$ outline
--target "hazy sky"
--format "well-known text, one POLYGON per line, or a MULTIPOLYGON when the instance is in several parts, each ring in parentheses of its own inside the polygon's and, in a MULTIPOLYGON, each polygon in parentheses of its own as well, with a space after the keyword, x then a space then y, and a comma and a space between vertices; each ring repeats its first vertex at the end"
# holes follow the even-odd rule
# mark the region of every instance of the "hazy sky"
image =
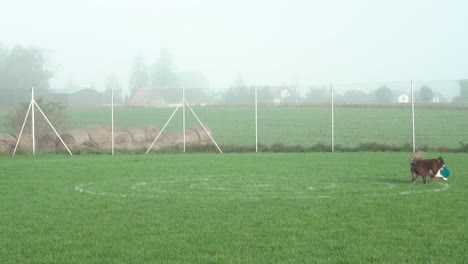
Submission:
POLYGON ((179 71, 199 71, 207 77, 212 89, 225 88, 231 85, 239 72, 247 84, 311 84, 335 82, 360 82, 426 80, 444 80, 468 78, 468 0, 421 1, 403 0, 341 0, 324 1, 303 0, 228 0, 135 0, 129 1, 107 0, 81 0, 77 1, 55 0, 0 0, 0 43, 9 48, 18 43, 26 47, 38 47, 46 50, 48 64, 54 73, 53 88, 61 88, 67 80, 72 79, 84 86, 94 83, 98 89, 103 89, 104 81, 111 74, 117 76, 123 87, 128 87, 128 77, 134 58, 140 51, 148 64, 157 60, 161 48, 167 48, 173 57, 175 68, 179 71))

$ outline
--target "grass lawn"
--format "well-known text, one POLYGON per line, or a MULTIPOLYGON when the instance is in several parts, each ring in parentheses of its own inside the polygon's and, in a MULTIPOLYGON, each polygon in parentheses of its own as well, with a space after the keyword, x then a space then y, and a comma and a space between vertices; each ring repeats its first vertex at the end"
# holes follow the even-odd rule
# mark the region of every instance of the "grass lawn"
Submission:
MULTIPOLYGON (((0 157, 0 263, 462 263, 466 262, 467 224, 468 154, 442 154, 452 173, 447 181, 435 180, 424 186, 420 177, 416 184, 411 184, 408 166, 409 153, 360 153, 291 153, 207 154, 100 155, 74 156, 46 155, 10 157, 0 157)), ((439 153, 428 153, 427 157, 437 157, 439 153)))

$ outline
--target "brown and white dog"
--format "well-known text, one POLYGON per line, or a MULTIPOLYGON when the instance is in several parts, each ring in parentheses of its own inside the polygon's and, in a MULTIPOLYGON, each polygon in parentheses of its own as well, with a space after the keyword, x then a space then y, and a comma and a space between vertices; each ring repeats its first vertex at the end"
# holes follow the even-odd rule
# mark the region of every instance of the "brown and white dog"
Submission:
POLYGON ((431 175, 431 179, 436 178, 434 177, 441 178, 445 180, 447 179, 443 177, 439 174, 440 171, 445 165, 443 158, 439 157, 435 159, 423 159, 426 153, 417 153, 411 157, 410 162, 410 169, 412 176, 412 181, 414 184, 419 174, 423 177, 424 184, 427 184, 426 176, 431 175))

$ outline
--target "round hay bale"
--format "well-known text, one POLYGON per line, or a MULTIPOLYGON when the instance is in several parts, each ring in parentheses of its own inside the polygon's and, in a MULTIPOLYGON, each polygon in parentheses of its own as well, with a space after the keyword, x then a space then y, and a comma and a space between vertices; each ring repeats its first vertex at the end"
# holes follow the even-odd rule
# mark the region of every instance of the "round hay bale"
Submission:
POLYGON ((14 147, 15 146, 17 141, 15 137, 10 134, 0 134, 0 141, 2 141, 9 145, 14 147))
POLYGON ((101 145, 103 144, 100 144, 94 141, 91 140, 89 141, 84 142, 83 146, 86 146, 87 148, 94 149, 101 149, 101 145))
POLYGON ((131 136, 128 131, 124 131, 121 130, 117 131, 116 131, 114 135, 114 143, 118 144, 123 143, 127 143, 132 142, 132 140, 131 136))
MULTIPOLYGON (((100 150, 111 150, 112 148, 112 143, 102 143, 104 144, 100 144, 99 147, 100 150)), ((117 144, 114 144, 114 148, 117 148, 117 144)))
MULTIPOLYGON (((18 149, 25 150, 31 150, 32 148, 33 143, 32 140, 32 136, 29 134, 22 134, 19 142, 18 149)), ((18 138, 19 134, 10 134, 15 138, 15 142, 18 138)), ((16 141, 15 144, 16 146, 16 141)))
POLYGON ((85 129, 89 136, 90 140, 98 144, 102 144, 111 142, 111 129, 106 128, 101 126, 93 126, 85 129))
MULTIPOLYGON (((200 143, 200 138, 198 132, 193 129, 186 129, 185 132, 185 140, 186 144, 196 144, 200 143)), ((166 134, 170 142, 174 144, 183 144, 184 142, 184 133, 182 132, 174 132, 172 133, 168 133, 166 134)))
POLYGON ((65 143, 69 148, 76 148, 83 147, 84 143, 90 141, 90 139, 88 133, 83 129, 77 129, 62 133, 61 137, 65 143))
MULTIPOLYGON (((161 149, 161 145, 157 143, 155 143, 151 148, 151 150, 159 150, 161 149)), ((147 149, 148 151, 149 146, 150 148, 151 143, 148 143, 144 146, 146 151, 147 149)))
POLYGON ((146 133, 145 128, 141 127, 134 127, 123 130, 125 131, 131 136, 132 142, 137 143, 141 143, 146 141, 146 133))
POLYGON ((166 135, 171 143, 176 144, 183 144, 183 132, 169 132, 171 133, 166 133, 166 135))
POLYGON ((145 127, 144 127, 146 135, 146 141, 151 142, 156 138, 160 131, 155 127, 153 126, 147 126, 145 127))
POLYGON ((158 143, 170 142, 170 140, 166 134, 167 133, 161 133, 160 135, 160 129, 159 131, 156 127, 150 126, 146 126, 145 129, 147 138, 147 142, 152 143, 156 138, 159 134, 159 137, 155 144, 158 143))
POLYGON ((162 144, 170 144, 171 142, 168 136, 167 137, 167 133, 162 133, 158 139, 157 143, 162 144))
POLYGON ((191 128, 187 129, 186 130, 186 143, 194 144, 198 144, 200 143, 200 139, 199 135, 197 131, 191 128))
POLYGON ((211 142, 210 134, 212 137, 213 135, 212 131, 209 127, 205 127, 209 133, 209 135, 207 133, 203 127, 201 126, 196 126, 191 128, 196 131, 198 134, 200 141, 199 141, 200 143, 211 142))
POLYGON ((3 152, 10 152, 12 148, 11 147, 9 144, 4 141, 1 141, 0 139, 0 153, 3 152))
POLYGON ((57 145, 59 144, 63 146, 59 139, 58 138, 55 134, 50 134, 43 136, 39 141, 38 147, 40 148, 38 149, 49 151, 56 151, 57 149, 57 145))
MULTIPOLYGON (((112 126, 105 126, 107 127, 103 127, 107 132, 110 136, 112 133, 112 126)), ((120 131, 122 130, 117 126, 114 126, 114 134, 120 131)))
POLYGON ((115 145, 115 149, 134 150, 140 148, 138 147, 139 143, 125 142, 122 143, 118 144, 115 145))
MULTIPOLYGON (((132 142, 132 139, 129 133, 126 131, 121 130, 118 126, 114 126, 114 144, 116 144, 128 142, 132 142)), ((110 126, 103 127, 107 132, 109 136, 109 142, 106 143, 111 143, 112 141, 112 127, 110 126)))

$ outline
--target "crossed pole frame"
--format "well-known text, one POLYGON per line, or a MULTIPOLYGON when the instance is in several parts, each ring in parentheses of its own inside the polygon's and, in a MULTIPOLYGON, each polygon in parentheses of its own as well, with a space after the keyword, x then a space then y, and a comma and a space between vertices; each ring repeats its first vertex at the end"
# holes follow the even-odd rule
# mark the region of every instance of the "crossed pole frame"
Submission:
POLYGON ((188 108, 194 116, 215 145, 220 153, 223 154, 222 150, 220 148, 216 142, 210 134, 204 125, 190 106, 185 99, 185 89, 183 89, 183 94, 182 99, 165 124, 148 149, 145 154, 148 154, 151 149, 162 134, 163 132, 174 116, 181 106, 183 109, 183 152, 187 151, 186 150, 186 138, 185 123, 186 125, 185 118, 185 107, 187 106, 188 108))
POLYGON ((65 147, 70 155, 73 156, 72 152, 70 150, 65 143, 49 120, 40 107, 36 102, 34 98, 34 86, 31 90, 31 100, 20 132, 12 156, 15 156, 24 128, 30 112, 31 112, 32 125, 31 129, 32 133, 32 150, 34 155, 36 151, 35 136, 35 112, 34 110, 36 106, 49 125, 65 147))

